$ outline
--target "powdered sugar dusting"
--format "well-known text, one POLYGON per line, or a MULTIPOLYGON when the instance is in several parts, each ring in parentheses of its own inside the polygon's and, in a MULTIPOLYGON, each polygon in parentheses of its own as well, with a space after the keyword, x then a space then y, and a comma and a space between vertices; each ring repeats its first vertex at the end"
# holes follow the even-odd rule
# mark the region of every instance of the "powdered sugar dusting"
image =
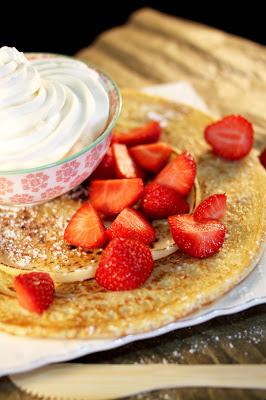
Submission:
POLYGON ((79 187, 75 190, 68 193, 67 195, 46 203, 32 207, 0 208, 1 227, 0 228, 0 261, 5 264, 23 269, 35 269, 53 272, 71 272, 81 268, 87 267, 91 259, 95 261, 98 257, 97 253, 92 251, 88 252, 80 248, 75 248, 66 244, 63 237, 65 228, 71 217, 81 204, 87 197, 87 189, 85 185, 79 187))

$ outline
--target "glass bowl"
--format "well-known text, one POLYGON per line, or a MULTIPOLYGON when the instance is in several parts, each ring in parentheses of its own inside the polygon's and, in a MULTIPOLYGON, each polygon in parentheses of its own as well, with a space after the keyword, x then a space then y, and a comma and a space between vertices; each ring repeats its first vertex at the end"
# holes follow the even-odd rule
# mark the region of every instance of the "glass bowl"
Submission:
MULTIPOLYGON (((53 163, 33 168, 18 170, 0 171, 0 204, 12 206, 31 205, 50 200, 63 194, 69 191, 80 184, 92 174, 101 161, 109 147, 111 139, 111 133, 119 116, 121 109, 121 97, 117 86, 111 77, 97 67, 87 63, 89 67, 97 71, 100 77, 102 84, 108 95, 110 107, 108 121, 105 129, 101 134, 94 142, 75 154, 53 163)), ((37 53, 27 53, 28 59, 47 58, 62 56, 57 54, 37 53)))

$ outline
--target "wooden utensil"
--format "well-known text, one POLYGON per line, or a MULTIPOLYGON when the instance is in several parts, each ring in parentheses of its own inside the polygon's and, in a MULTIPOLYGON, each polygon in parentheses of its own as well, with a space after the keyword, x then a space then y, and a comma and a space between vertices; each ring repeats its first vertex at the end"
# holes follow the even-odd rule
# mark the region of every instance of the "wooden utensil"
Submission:
POLYGON ((87 364, 62 363, 48 366, 28 373, 18 374, 10 376, 15 385, 27 393, 38 396, 44 399, 77 400, 96 400, 115 399, 143 392, 166 388, 193 387, 251 388, 258 389, 266 389, 266 365, 177 365, 173 364, 127 365, 87 364))

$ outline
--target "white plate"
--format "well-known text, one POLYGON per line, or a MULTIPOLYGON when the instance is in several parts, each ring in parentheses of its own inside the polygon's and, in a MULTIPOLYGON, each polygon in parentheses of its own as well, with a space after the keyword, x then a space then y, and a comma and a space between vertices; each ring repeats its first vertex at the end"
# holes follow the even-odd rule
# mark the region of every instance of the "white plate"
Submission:
POLYGON ((241 283, 217 302, 186 318, 177 322, 169 324, 159 329, 145 333, 136 335, 131 335, 114 340, 49 340, 18 337, 4 334, 0 334, 0 376, 28 371, 54 362, 60 362, 69 360, 93 353, 115 348, 136 341, 144 339, 151 338, 179 329, 199 324, 219 316, 228 315, 242 311, 256 305, 266 303, 266 252, 255 270, 241 283))
MULTIPOLYGON (((164 334, 168 332, 202 323, 216 317, 236 313, 247 309, 256 305, 266 303, 266 252, 255 269, 246 279, 220 300, 196 313, 182 320, 165 326, 159 329, 142 334, 135 335, 131 335, 114 340, 61 340, 37 339, 18 337, 0 333, 0 376, 21 372, 25 372, 51 363, 65 361, 80 357, 85 355, 116 348, 123 345, 136 341, 144 339, 151 338, 164 334)), ((186 83, 179 83, 170 85, 162 85, 163 91, 158 93, 158 88, 152 89, 157 94, 161 94, 165 97, 169 94, 172 100, 176 99, 206 111, 206 107, 191 86, 186 83)))

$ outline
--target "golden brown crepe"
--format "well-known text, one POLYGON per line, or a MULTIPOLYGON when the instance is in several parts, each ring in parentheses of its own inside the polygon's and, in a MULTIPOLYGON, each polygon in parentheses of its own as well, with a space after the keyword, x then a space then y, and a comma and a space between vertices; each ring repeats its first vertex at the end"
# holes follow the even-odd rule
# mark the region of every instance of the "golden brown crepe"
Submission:
MULTIPOLYGON (((196 157, 198 166, 198 177, 202 199, 213 193, 227 193, 228 201, 225 221, 228 231, 225 243, 219 253, 207 259, 199 260, 179 252, 157 261, 155 269, 150 278, 142 288, 124 292, 108 292, 98 286, 94 279, 71 283, 58 283, 56 289, 56 298, 50 309, 41 316, 30 312, 20 306, 16 298, 8 295, 8 290, 12 293, 12 281, 9 270, 5 272, 0 271, 0 292, 1 286, 7 289, 6 294, 0 294, 0 329, 14 334, 44 337, 81 338, 116 337, 151 330, 176 320, 220 297, 247 276, 254 267, 262 250, 266 228, 266 174, 259 162, 255 150, 243 160, 236 162, 228 162, 213 155, 203 138, 203 129, 210 121, 210 117, 187 106, 174 104, 165 100, 132 91, 125 91, 123 95, 124 105, 117 129, 125 130, 141 124, 150 118, 159 117, 165 125, 162 140, 167 141, 181 150, 188 150, 196 157)), ((64 259, 65 253, 60 244, 59 248, 51 247, 51 256, 58 261, 58 270, 60 274, 60 263, 68 266, 69 270, 74 270, 78 267, 83 268, 90 255, 77 249, 73 259, 64 259)), ((77 201, 69 196, 65 196, 53 202, 56 215, 63 225, 63 214, 71 215, 77 206, 77 201)), ((34 211, 23 210, 32 214, 32 248, 38 249, 49 246, 46 237, 43 243, 38 236, 38 222, 34 211)), ((48 260, 37 256, 36 260, 41 270, 51 271, 48 260)), ((41 207, 43 216, 51 207, 48 203, 41 207)), ((3 232, 3 214, 1 220, 1 232, 3 232)), ((48 212, 47 223, 51 220, 48 212)))

